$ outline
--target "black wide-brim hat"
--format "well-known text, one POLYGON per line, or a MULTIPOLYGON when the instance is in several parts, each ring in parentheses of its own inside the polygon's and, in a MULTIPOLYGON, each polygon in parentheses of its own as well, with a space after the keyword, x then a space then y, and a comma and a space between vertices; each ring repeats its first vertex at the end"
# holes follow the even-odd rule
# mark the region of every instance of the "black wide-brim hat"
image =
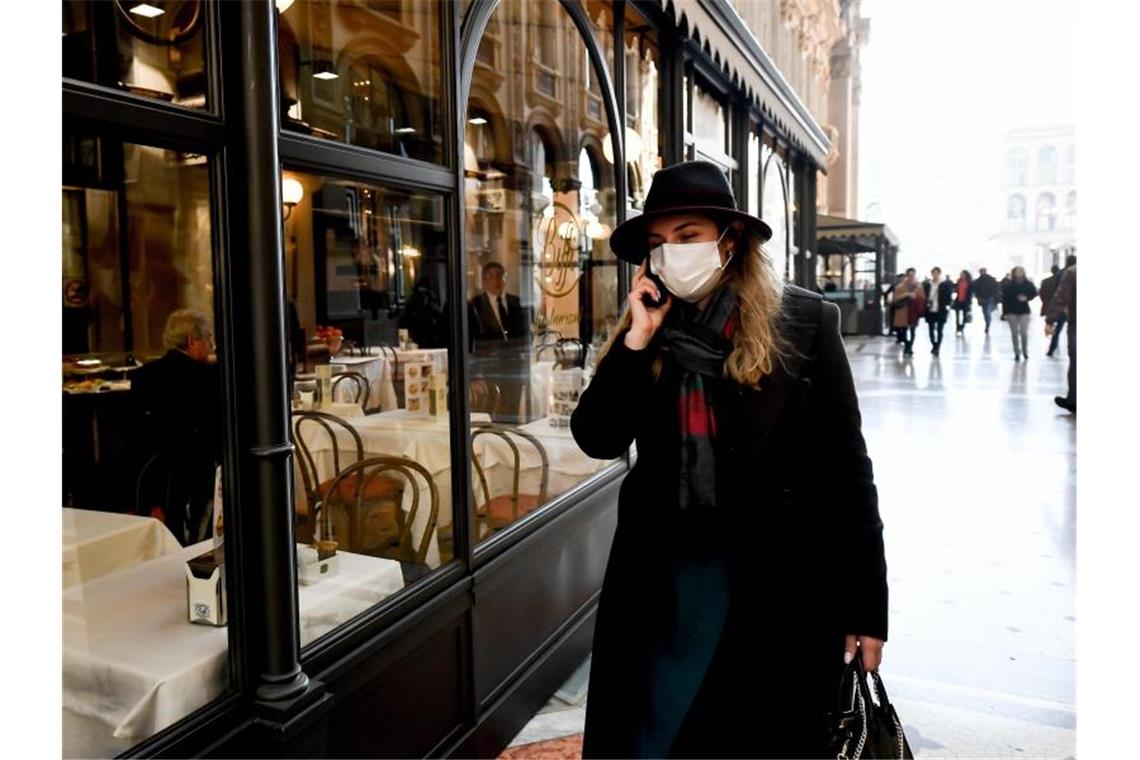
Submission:
POLYGON ((648 254, 647 225, 651 220, 664 216, 682 213, 697 213, 707 215, 722 223, 742 221, 760 236, 763 243, 772 237, 771 227, 762 220, 738 209, 735 198, 726 176, 718 166, 708 161, 687 161, 660 170, 655 173, 645 201, 643 213, 624 222, 614 229, 609 241, 610 247, 618 257, 634 264, 640 264, 648 254))

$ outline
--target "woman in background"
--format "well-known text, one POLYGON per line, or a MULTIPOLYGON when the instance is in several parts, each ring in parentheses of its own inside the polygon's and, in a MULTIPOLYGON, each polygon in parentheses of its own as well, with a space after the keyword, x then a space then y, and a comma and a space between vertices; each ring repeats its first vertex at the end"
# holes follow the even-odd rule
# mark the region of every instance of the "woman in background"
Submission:
POLYGON ((1002 292, 1003 319, 1009 324, 1015 355, 1015 361, 1028 360, 1028 328, 1031 312, 1028 302, 1037 297, 1037 289, 1033 282, 1026 277, 1024 267, 1017 266, 1012 269, 1009 280, 1003 285, 1002 292))
POLYGON ((956 317, 956 334, 963 334, 965 325, 971 320, 970 314, 971 304, 974 293, 972 278, 969 270, 962 270, 957 281, 954 299, 952 304, 956 317))

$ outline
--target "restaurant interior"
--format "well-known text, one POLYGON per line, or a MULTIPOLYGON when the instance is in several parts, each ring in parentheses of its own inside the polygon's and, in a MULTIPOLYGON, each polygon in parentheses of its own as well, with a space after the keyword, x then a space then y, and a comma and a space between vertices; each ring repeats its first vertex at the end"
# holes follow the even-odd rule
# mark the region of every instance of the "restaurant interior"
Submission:
MULTIPOLYGON (((541 24, 541 3, 516 3, 523 12, 495 14, 476 56, 462 144, 464 271, 449 265, 448 207, 442 193, 284 163, 281 172, 282 259, 292 437, 300 638, 302 648, 456 560, 452 517, 466 502, 453 497, 453 361, 466 362, 470 473, 476 541, 486 541, 611 464, 585 456, 569 434, 569 417, 621 312, 617 262, 605 242, 617 219, 614 156, 598 78, 572 24, 541 24), (462 278, 469 298, 465 356, 452 352, 453 278, 462 278), (515 71, 502 46, 513 37, 538 50, 537 77, 515 71), (573 73, 553 75, 564 60, 573 60, 573 73)), ((206 582, 224 562, 224 379, 215 327, 221 259, 216 178, 209 153, 126 140, 64 120, 62 203, 63 338, 64 756, 108 756, 124 751, 229 690, 224 598, 197 619, 190 571, 206 582)), ((444 161, 438 19, 445 4, 277 2, 282 130, 434 162, 444 161), (377 41, 376 27, 419 33, 399 52, 377 41)), ((64 76, 191 109, 211 109, 202 25, 207 3, 64 2, 64 76)), ((656 134, 656 49, 648 33, 630 31, 634 100, 627 140, 637 140, 628 175, 635 205, 661 159, 656 134)), ((612 51, 612 14, 607 3, 594 3, 599 38, 612 51)))

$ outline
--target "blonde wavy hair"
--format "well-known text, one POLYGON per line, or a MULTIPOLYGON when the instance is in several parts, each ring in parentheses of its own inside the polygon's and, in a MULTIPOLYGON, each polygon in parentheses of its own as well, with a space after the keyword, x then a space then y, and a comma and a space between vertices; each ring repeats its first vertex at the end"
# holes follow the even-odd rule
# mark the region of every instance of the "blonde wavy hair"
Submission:
MULTIPOLYGON (((762 378, 772 373, 778 362, 782 362, 787 353, 786 343, 781 332, 783 284, 782 279, 763 248, 761 238, 751 229, 740 230, 730 226, 728 234, 735 239, 734 251, 747 251, 743 256, 733 256, 726 271, 724 285, 732 288, 739 302, 740 321, 733 337, 733 348, 725 363, 725 373, 740 385, 756 387, 762 378)), ((632 325, 632 316, 627 302, 620 321, 599 354, 599 362, 632 325)), ((652 362, 654 377, 659 379, 663 360, 659 354, 652 362)))

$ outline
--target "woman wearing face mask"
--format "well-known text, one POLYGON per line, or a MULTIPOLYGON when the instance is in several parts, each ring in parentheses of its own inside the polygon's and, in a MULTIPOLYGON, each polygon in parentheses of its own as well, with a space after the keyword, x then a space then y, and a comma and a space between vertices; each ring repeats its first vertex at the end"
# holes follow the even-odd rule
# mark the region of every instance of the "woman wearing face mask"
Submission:
POLYGON ((857 655, 868 670, 877 669, 887 632, 887 591, 882 533, 872 469, 861 432, 857 399, 839 331, 839 309, 812 292, 782 283, 760 246, 772 233, 765 222, 739 211, 723 172, 708 162, 687 162, 656 172, 643 214, 617 227, 609 241, 617 256, 638 265, 624 315, 570 421, 574 437, 585 453, 598 458, 618 458, 636 440, 638 460, 621 487, 617 527, 597 613, 583 753, 585 757, 821 757, 827 753, 823 714, 833 708, 843 664, 857 655))

